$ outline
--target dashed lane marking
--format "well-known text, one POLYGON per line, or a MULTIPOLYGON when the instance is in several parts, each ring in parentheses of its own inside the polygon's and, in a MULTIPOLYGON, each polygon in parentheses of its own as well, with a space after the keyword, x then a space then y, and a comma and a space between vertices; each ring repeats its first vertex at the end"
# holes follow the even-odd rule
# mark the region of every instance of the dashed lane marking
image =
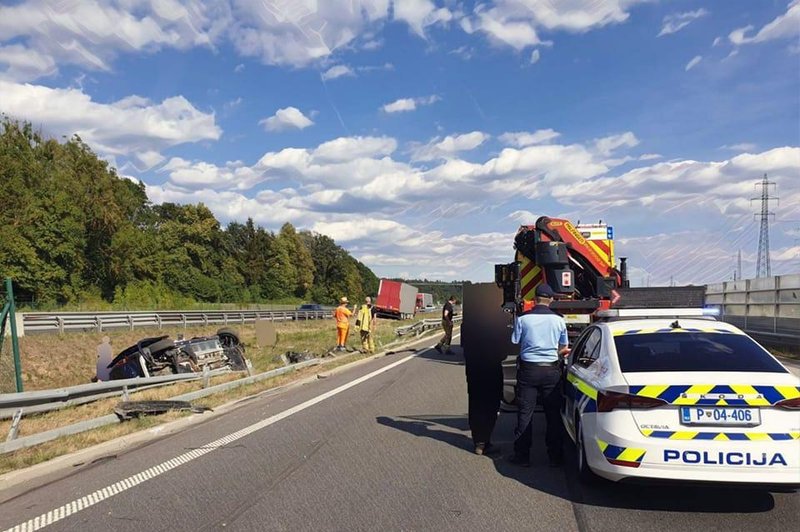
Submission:
POLYGON ((416 355, 411 355, 307 401, 216 440, 201 447, 192 450, 92 493, 6 530, 5 532, 26 532, 38 530, 57 522, 121 493, 207 454, 223 446, 228 445, 290 416, 306 409, 411 360, 416 355))

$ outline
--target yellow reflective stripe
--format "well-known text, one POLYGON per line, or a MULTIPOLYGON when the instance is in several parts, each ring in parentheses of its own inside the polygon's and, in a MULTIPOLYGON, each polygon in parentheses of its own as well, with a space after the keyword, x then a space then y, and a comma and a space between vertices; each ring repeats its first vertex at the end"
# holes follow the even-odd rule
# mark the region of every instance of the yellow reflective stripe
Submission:
POLYGON ((749 439, 753 441, 758 441, 771 440, 771 437, 766 433, 745 433, 745 436, 749 439))
POLYGON ((800 397, 800 390, 794 386, 789 386, 784 385, 780 386, 774 386, 775 390, 779 393, 786 399, 792 399, 800 397))
POLYGON ((726 400, 725 399, 721 399, 716 402, 717 407, 718 406, 727 406, 728 404, 726 400))
POLYGON ((644 436, 649 437, 655 431, 651 429, 640 429, 641 432, 644 436))
POLYGON ((800 432, 790 432, 790 437, 793 439, 800 439, 800 432))
POLYGON ((708 393, 716 385, 702 384, 697 384, 689 387, 684 393, 696 397, 685 397, 679 396, 671 404, 680 405, 694 405, 700 401, 700 395, 708 393))
POLYGON ((583 393, 593 399, 597 400, 597 390, 592 387, 587 383, 574 375, 570 373, 567 377, 569 381, 583 393))
POLYGON ((714 438, 715 441, 729 441, 729 440, 728 436, 724 433, 719 433, 714 438))
POLYGON ((630 448, 626 448, 621 454, 613 459, 617 460, 629 462, 635 462, 642 457, 645 451, 642 449, 630 448))
POLYGON ((605 452, 608 446, 608 443, 603 441, 599 439, 596 440, 601 451, 601 452, 605 452))
POLYGON ((669 388, 669 385, 646 385, 635 395, 652 398, 657 398, 665 391, 669 388))
POLYGON ((689 440, 693 439, 697 436, 698 432, 676 432, 671 435, 669 439, 676 440, 689 440))

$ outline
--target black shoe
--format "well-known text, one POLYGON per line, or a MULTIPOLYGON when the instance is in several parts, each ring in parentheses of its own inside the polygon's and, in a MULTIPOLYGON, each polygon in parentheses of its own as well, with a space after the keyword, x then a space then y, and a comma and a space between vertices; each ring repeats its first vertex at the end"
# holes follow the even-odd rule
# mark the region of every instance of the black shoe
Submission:
POLYGON ((514 454, 508 457, 507 460, 509 463, 523 467, 530 467, 531 463, 529 457, 522 456, 514 454))
POLYGON ((483 455, 488 456, 498 456, 501 452, 499 448, 494 445, 490 443, 484 444, 483 455))
POLYGON ((549 466, 552 467, 559 467, 563 466, 564 462, 564 460, 563 456, 550 456, 549 459, 549 466))
POLYGON ((435 350, 441 354, 442 353, 442 349, 440 345, 438 344, 434 346, 435 350))

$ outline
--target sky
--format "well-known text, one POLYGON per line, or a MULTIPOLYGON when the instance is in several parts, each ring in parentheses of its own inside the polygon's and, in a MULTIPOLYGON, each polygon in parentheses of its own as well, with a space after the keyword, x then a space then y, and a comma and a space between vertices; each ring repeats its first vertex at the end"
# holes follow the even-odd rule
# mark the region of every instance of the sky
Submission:
POLYGON ((77 134, 124 176, 145 183, 151 202, 205 203, 224 224, 249 218, 274 231, 285 222, 331 236, 381 276, 487 281, 493 278, 493 264, 514 260, 513 237, 520 224, 532 224, 541 215, 593 223, 602 220, 615 228, 617 256, 627 256, 632 285, 701 284, 731 280, 741 251, 743 277, 754 277, 759 232, 760 178, 774 182, 770 236, 772 275, 800 273, 800 0, 484 0, 0 0, 0 112, 32 123, 54 137, 77 134))

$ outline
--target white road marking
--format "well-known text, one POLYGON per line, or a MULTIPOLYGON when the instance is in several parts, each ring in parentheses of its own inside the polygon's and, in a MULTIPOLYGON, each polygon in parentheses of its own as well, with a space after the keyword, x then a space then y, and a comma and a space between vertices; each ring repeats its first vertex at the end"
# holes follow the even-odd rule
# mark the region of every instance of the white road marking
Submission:
POLYGON ((415 355, 411 355, 298 405, 188 452, 104 488, 8 529, 3 532, 25 532, 38 530, 121 493, 213 451, 220 447, 227 445, 336 395, 415 358, 415 355))

